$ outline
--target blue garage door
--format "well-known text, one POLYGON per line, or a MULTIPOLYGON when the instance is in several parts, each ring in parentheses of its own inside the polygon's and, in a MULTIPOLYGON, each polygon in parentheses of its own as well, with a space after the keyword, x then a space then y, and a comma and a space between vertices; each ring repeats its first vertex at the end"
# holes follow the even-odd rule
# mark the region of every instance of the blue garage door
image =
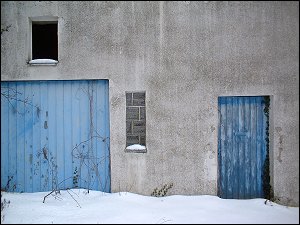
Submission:
POLYGON ((218 162, 219 169, 218 190, 218 195, 223 198, 245 199, 254 198, 263 198, 268 193, 265 193, 269 187, 268 161, 267 149, 268 143, 268 117, 266 113, 268 110, 268 97, 258 96, 260 97, 219 97, 218 101, 219 113, 218 162))
POLYGON ((109 112, 108 85, 108 80, 82 80, 78 81, 37 81, 15 82, 1 82, 1 188, 8 191, 27 192, 49 191, 54 189, 81 188, 110 192, 109 112))

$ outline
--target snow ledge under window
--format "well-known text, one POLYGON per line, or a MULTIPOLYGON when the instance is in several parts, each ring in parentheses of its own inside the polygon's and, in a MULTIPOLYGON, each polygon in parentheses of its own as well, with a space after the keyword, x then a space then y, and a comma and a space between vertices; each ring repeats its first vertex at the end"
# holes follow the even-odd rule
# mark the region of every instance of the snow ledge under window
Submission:
POLYGON ((147 151, 146 147, 142 145, 136 144, 128 146, 127 146, 125 150, 125 152, 129 152, 140 153, 146 153, 147 151))
POLYGON ((35 60, 30 60, 28 63, 31 65, 57 65, 58 61, 51 59, 33 59, 35 60))

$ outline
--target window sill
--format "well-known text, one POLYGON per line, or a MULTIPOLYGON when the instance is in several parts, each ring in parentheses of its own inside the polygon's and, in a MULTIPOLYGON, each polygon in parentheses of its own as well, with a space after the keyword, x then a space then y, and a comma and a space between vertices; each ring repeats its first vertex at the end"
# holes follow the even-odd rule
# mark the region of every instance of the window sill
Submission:
POLYGON ((135 144, 135 145, 128 146, 125 148, 125 152, 132 153, 146 153, 147 151, 146 147, 142 145, 135 144))
POLYGON ((34 59, 36 60, 31 60, 27 63, 30 65, 35 66, 48 66, 46 65, 56 66, 58 63, 58 61, 50 59, 34 59))

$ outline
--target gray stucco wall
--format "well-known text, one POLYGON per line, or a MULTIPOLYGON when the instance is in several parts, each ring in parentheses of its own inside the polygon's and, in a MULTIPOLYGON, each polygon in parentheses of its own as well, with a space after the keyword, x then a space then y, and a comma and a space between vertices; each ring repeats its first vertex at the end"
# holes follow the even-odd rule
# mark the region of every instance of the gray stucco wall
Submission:
POLYGON ((1 30, 7 26, 12 25, 1 34, 1 80, 30 80, 109 79, 111 147, 111 178, 112 192, 127 191, 148 195, 156 188, 172 182, 174 185, 169 194, 217 194, 218 109, 217 96, 246 96, 271 95, 270 144, 271 180, 275 195, 280 203, 299 206, 299 2, 195 2, 191 1, 167 2, 33 2, 1 2, 1 30), (30 66, 26 63, 30 58, 30 24, 28 18, 37 16, 58 16, 59 62, 57 66, 30 66), (126 91, 146 91, 147 141, 147 153, 125 153, 126 137, 126 91))

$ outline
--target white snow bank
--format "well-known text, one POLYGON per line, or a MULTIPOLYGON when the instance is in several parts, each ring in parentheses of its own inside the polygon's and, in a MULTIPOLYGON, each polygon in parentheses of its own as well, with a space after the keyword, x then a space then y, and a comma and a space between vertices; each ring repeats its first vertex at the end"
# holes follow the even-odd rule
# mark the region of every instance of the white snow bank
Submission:
POLYGON ((134 144, 126 147, 125 152, 140 153, 146 153, 147 151, 145 146, 137 144, 134 144))
POLYGON ((145 146, 137 144, 132 145, 128 146, 125 148, 128 150, 144 150, 147 148, 145 146))
POLYGON ((58 63, 58 61, 51 59, 36 59, 29 61, 29 64, 36 65, 41 65, 45 64, 50 65, 48 64, 54 65, 58 63))
POLYGON ((170 224, 190 224, 194 223, 199 224, 294 224, 299 224, 299 207, 287 207, 269 201, 265 204, 265 199, 238 200, 232 199, 222 199, 216 196, 203 195, 197 196, 190 196, 176 195, 164 197, 153 197, 140 195, 127 192, 111 193, 105 193, 98 191, 91 191, 87 194, 87 190, 81 189, 74 189, 66 191, 65 190, 56 195, 51 195, 47 197, 44 204, 43 199, 50 192, 24 193, 10 193, 2 192, 1 202, 5 199, 9 204, 1 213, 2 224, 15 224, 30 223, 49 224, 53 223, 66 224, 95 224, 99 223, 104 224, 161 224, 165 223, 170 224))

